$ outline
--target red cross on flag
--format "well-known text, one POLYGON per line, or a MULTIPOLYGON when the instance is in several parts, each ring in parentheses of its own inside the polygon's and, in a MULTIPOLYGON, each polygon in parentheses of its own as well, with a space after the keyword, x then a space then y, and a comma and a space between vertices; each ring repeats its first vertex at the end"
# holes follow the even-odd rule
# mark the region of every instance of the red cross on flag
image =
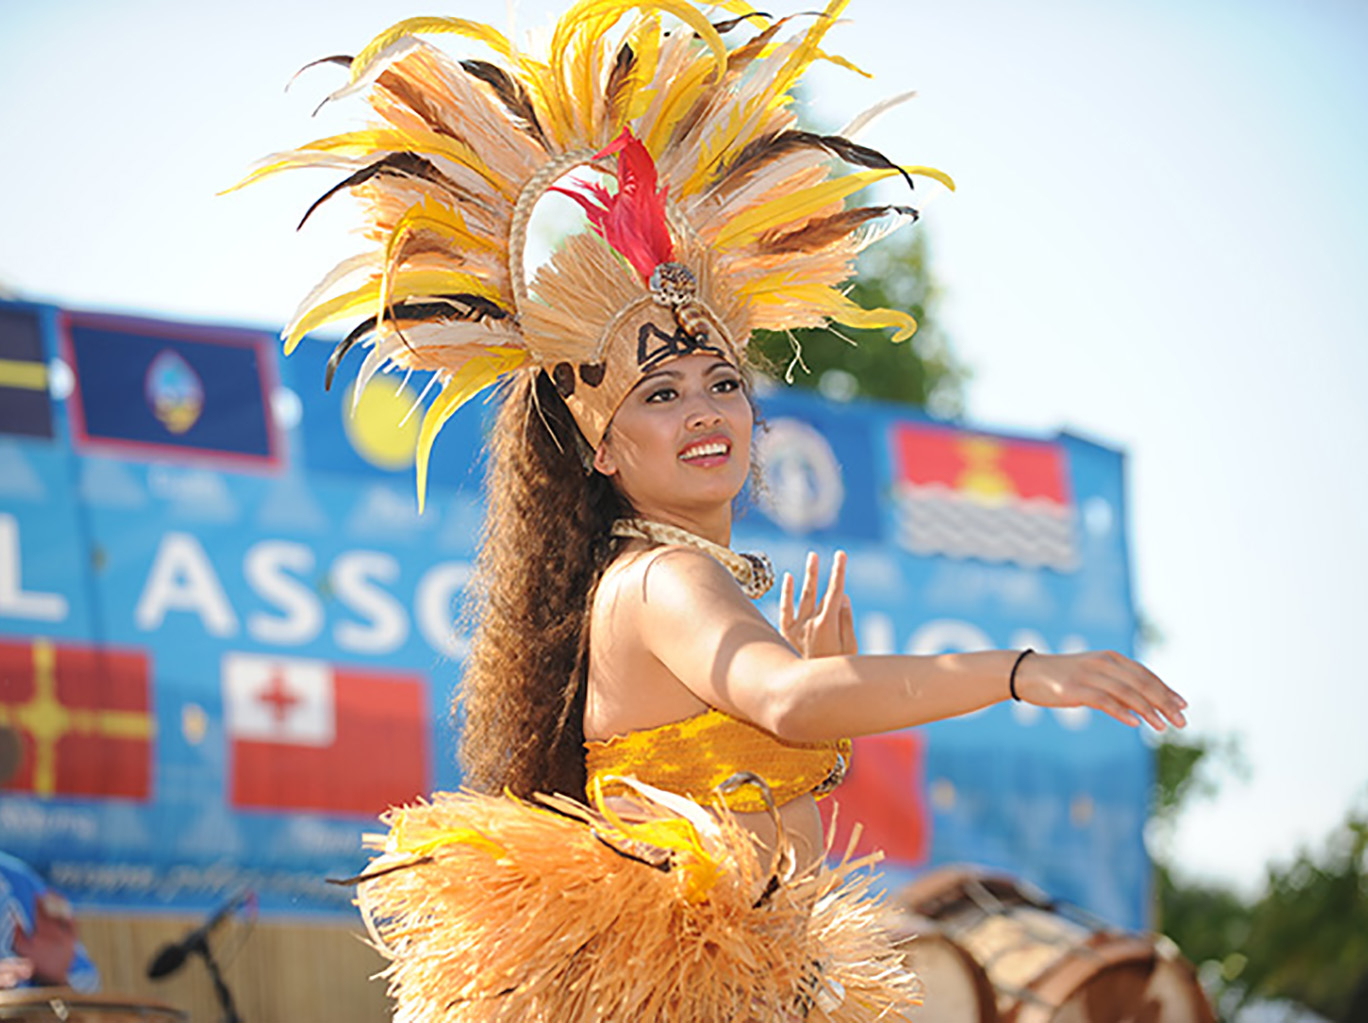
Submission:
POLYGON ((229 743, 229 800, 237 808, 374 815, 394 804, 409 802, 428 791, 428 724, 426 679, 420 675, 352 669, 317 660, 231 652, 223 656, 221 669, 226 730, 229 743))

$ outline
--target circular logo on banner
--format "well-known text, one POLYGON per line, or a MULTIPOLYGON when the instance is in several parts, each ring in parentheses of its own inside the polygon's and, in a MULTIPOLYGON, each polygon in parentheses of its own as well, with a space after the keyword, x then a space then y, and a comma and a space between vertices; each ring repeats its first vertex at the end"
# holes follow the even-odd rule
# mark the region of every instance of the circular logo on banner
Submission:
POLYGON ((792 418, 781 418, 771 422, 767 431, 757 438, 757 453, 763 472, 764 488, 758 499, 762 510, 787 532, 801 534, 835 525, 844 500, 844 489, 839 462, 824 436, 807 423, 792 418))
POLYGON ((177 435, 184 434, 198 421, 204 404, 204 389, 199 376, 184 358, 173 350, 167 349, 158 354, 150 363, 144 382, 145 397, 152 412, 168 431, 177 435))
POLYGON ((403 470, 414 464, 422 410, 413 408, 418 398, 397 376, 376 375, 368 381, 358 400, 354 402, 353 393, 354 385, 348 388, 343 400, 343 421, 346 434, 355 451, 370 464, 385 470, 403 470))

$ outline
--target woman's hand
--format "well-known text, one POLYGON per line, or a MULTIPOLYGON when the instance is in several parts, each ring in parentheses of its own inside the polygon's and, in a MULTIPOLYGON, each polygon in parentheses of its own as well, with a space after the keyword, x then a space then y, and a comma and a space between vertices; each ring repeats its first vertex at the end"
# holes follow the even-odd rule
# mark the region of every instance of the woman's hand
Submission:
POLYGON ((1104 712, 1129 726, 1137 726, 1141 718, 1157 731, 1164 731, 1168 723, 1180 728, 1186 724, 1182 711, 1188 706, 1182 698, 1145 667, 1118 653, 1108 651, 1063 655, 1031 653, 1021 660, 1016 675, 1016 692, 1024 702, 1047 707, 1090 707, 1104 712))
POLYGON ((780 594, 780 633, 805 658, 857 654, 858 650, 853 625, 853 614, 850 598, 844 591, 847 558, 844 551, 837 551, 825 595, 818 606, 819 571, 818 556, 811 551, 806 560, 802 590, 796 611, 793 604, 794 580, 791 573, 784 573, 780 594))

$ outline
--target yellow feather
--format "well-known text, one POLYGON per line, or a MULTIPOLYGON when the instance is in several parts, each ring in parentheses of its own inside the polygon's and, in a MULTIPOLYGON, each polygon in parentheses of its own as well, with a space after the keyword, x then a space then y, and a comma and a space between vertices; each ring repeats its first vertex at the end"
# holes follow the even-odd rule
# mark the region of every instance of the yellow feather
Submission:
POLYGON ((596 808, 616 832, 625 838, 671 853, 675 868, 683 870, 686 900, 694 905, 704 902, 717 880, 720 867, 715 857, 707 850, 697 829, 692 822, 683 817, 656 818, 630 823, 623 820, 611 807, 603 796, 602 779, 595 777, 592 796, 596 808))
POLYGON ((503 857, 507 851, 474 828, 454 828, 443 831, 421 842, 412 842, 402 845, 397 851, 417 857, 426 856, 446 846, 457 844, 470 846, 481 849, 496 857, 503 857))
POLYGON ((944 184, 950 191, 955 191, 956 187, 951 177, 938 169, 919 165, 903 166, 903 170, 910 174, 930 178, 944 184))
POLYGON ((841 302, 838 311, 830 315, 831 320, 859 329, 872 329, 895 328, 895 332, 891 340, 895 342, 902 342, 910 339, 918 328, 918 323, 912 316, 903 311, 885 308, 866 309, 841 295, 841 302))
POLYGON ((512 59, 514 49, 507 38, 487 25, 458 18, 440 17, 416 17, 401 21, 379 34, 356 55, 351 64, 351 81, 356 82, 380 53, 404 36, 433 33, 452 33, 479 40, 507 59, 512 59))
POLYGON ((787 92, 821 53, 819 43, 846 5, 849 0, 831 0, 823 14, 819 16, 797 45, 789 44, 793 48, 768 83, 737 110, 724 126, 714 131, 702 147, 697 167, 679 189, 680 195, 691 195, 703 188, 713 172, 721 154, 740 150, 753 139, 769 113, 789 102, 787 92))
POLYGON ((529 355, 524 349, 502 346, 491 346, 482 353, 471 358, 456 372, 447 379, 441 392, 427 411, 420 428, 416 460, 418 510, 421 515, 424 508, 428 467, 432 445, 437 434, 445 423, 464 403, 504 375, 516 369, 527 361, 529 355))
MULTIPOLYGON (((381 282, 377 276, 358 288, 318 304, 301 313, 287 329, 284 339, 285 355, 291 354, 301 339, 311 331, 342 318, 374 306, 380 292, 381 282)), ((393 276, 393 297, 400 299, 460 292, 476 294, 502 306, 506 304, 505 298, 487 283, 469 274, 458 271, 401 271, 393 276)))
POLYGON ((684 68, 673 80, 662 86, 656 100, 660 107, 659 113, 643 141, 649 151, 657 158, 664 149, 674 128, 693 106, 705 81, 709 76, 709 69, 703 64, 692 64, 684 68))
POLYGON ((302 151, 325 152, 356 157, 368 157, 378 153, 412 151, 445 157, 477 173, 511 201, 516 200, 517 189, 491 170, 470 146, 448 136, 424 129, 399 130, 373 127, 317 140, 300 147, 302 151))
POLYGON ((385 270, 382 278, 377 313, 377 324, 381 321, 389 304, 390 281, 396 268, 396 261, 405 242, 415 233, 425 230, 444 236, 458 250, 469 247, 491 251, 501 249, 495 243, 470 232, 460 212, 447 207, 426 194, 421 202, 410 207, 396 224, 390 235, 385 254, 385 270))
POLYGON ((764 27, 769 19, 769 15, 763 15, 745 0, 722 0, 714 5, 736 16, 751 16, 753 21, 760 27, 764 27), (758 14, 761 17, 753 17, 758 14))
POLYGON ((816 51, 817 58, 831 63, 862 76, 867 79, 872 79, 874 76, 847 59, 838 55, 829 54, 819 49, 816 51))
MULTIPOLYGON (((767 231, 797 224, 832 203, 841 200, 872 183, 898 173, 898 169, 875 169, 853 173, 783 195, 753 207, 732 218, 722 228, 713 243, 720 249, 748 243, 767 231)), ((948 175, 934 168, 919 166, 902 167, 906 173, 931 178, 954 190, 954 182, 948 175)))
POLYGON ((579 0, 561 19, 557 26, 551 49, 552 66, 558 66, 557 61, 564 58, 564 52, 570 41, 571 35, 579 24, 598 15, 613 12, 625 13, 630 10, 657 11, 671 14, 692 28, 712 52, 713 71, 720 75, 726 66, 727 54, 725 43, 706 17, 689 0, 579 0))
POLYGON ((467 246, 488 250, 497 249, 493 243, 470 233, 459 211, 450 209, 426 194, 421 202, 409 208, 396 224, 390 235, 386 249, 384 267, 375 315, 377 325, 383 322, 390 303, 391 284, 404 243, 416 232, 426 230, 442 235, 459 248, 467 246))
POLYGON ((277 154, 275 158, 261 164, 250 171, 243 179, 220 191, 218 195, 226 195, 256 182, 265 177, 283 170, 304 166, 331 165, 327 157, 295 151, 286 153, 277 154))
POLYGON ((756 283, 743 290, 753 304, 764 306, 798 304, 819 310, 827 319, 859 329, 895 328, 893 342, 902 342, 912 337, 918 326, 916 319, 903 311, 885 308, 865 309, 834 288, 821 284, 792 284, 771 279, 771 283, 756 283))
POLYGON ((717 248, 727 248, 751 241, 764 232, 788 225, 795 224, 872 183, 898 173, 891 168, 860 171, 829 180, 776 198, 752 208, 729 220, 722 228, 713 243, 717 248))
POLYGON ((637 62, 637 68, 630 85, 630 99, 625 105, 624 123, 632 123, 646 112, 655 93, 653 85, 659 62, 661 26, 659 17, 650 17, 642 20, 631 39, 637 62))

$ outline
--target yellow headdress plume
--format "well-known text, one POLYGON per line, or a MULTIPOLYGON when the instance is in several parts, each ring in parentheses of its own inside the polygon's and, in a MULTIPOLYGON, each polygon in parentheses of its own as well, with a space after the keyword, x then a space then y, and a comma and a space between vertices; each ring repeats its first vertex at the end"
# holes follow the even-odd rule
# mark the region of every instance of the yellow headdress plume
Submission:
POLYGON ((849 63, 822 52, 821 42, 848 0, 834 0, 801 31, 784 34, 801 16, 772 20, 738 0, 721 4, 735 18, 713 25, 692 0, 579 0, 558 22, 543 55, 527 54, 490 27, 455 17, 402 20, 348 59, 349 79, 329 100, 364 90, 381 123, 270 157, 240 184, 295 166, 341 167, 352 171, 306 212, 345 188, 364 202, 370 251, 340 263, 308 297, 284 334, 287 353, 310 331, 339 320, 362 318, 332 354, 327 378, 357 341, 370 349, 358 372, 357 391, 383 366, 435 371, 442 389, 421 425, 417 465, 421 508, 430 446, 441 425, 468 399, 514 371, 550 373, 590 445, 597 446, 614 412, 645 369, 668 357, 706 348, 739 363, 752 330, 815 327, 830 322, 895 329, 894 341, 911 336, 916 321, 898 310, 859 308, 843 292, 857 253, 877 235, 870 222, 889 215, 913 220, 916 211, 900 206, 846 207, 847 197, 883 177, 925 175, 954 187, 946 175, 925 167, 902 167, 848 139, 800 131, 791 107, 791 90, 815 60, 849 63), (617 193, 594 184, 559 189, 584 205, 594 228, 569 238, 528 284, 523 267, 528 225, 535 202, 580 166, 617 175, 617 193), (440 33, 460 35, 488 48, 491 60, 455 60, 417 37, 440 33), (725 40, 745 24, 756 30, 747 42, 725 40), (845 173, 832 156, 864 169, 845 173))

